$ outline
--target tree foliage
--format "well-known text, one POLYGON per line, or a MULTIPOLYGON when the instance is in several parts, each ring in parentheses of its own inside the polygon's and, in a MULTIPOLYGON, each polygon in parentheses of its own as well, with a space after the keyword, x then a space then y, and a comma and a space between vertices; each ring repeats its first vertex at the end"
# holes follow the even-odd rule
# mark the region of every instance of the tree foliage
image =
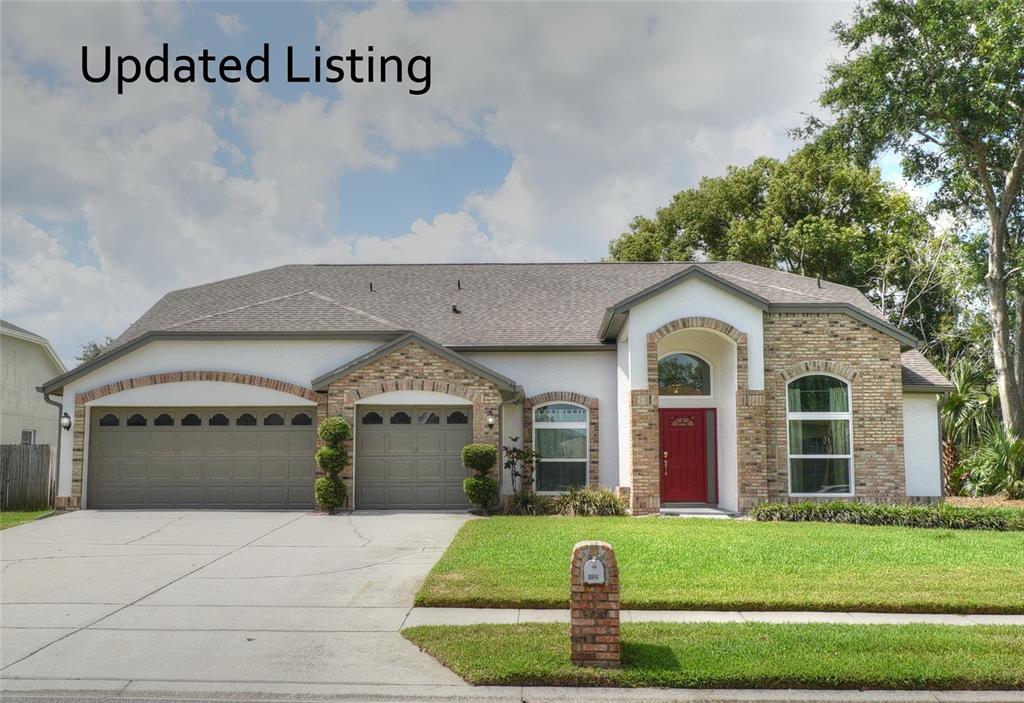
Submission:
POLYGON ((973 223, 984 235, 978 243, 985 260, 984 278, 994 366, 1004 422, 1024 433, 1024 361, 1021 347, 1024 334, 1024 244, 1022 182, 1024 174, 1024 8, 1019 0, 870 0, 857 8, 850 22, 837 24, 834 33, 849 55, 830 66, 821 104, 832 111, 835 120, 828 126, 811 119, 806 131, 825 143, 842 144, 864 162, 887 149, 902 154, 904 174, 918 183, 937 187, 933 207, 973 223))
POLYGON ((80 354, 76 358, 80 363, 84 364, 89 362, 100 356, 106 349, 114 341, 113 337, 107 336, 102 344, 95 340, 91 340, 85 343, 80 346, 80 354))

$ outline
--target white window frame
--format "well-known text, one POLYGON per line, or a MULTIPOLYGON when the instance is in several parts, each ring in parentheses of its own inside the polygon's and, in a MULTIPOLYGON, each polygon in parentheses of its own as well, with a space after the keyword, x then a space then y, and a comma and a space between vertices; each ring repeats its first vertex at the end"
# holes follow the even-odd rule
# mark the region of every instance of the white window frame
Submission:
MULTIPOLYGON (((711 361, 701 354, 685 349, 676 349, 659 355, 657 361, 659 367, 662 360, 670 356, 677 354, 684 354, 700 360, 707 364, 709 369, 709 378, 710 392, 705 395, 661 395, 659 382, 658 395, 662 398, 685 398, 692 399, 713 400, 716 387, 715 378, 715 366, 711 361)), ((660 371, 659 372, 659 380, 660 381, 660 371)))
POLYGON ((824 372, 809 372, 787 380, 784 387, 786 403, 786 439, 787 467, 787 494, 792 497, 853 497, 855 493, 853 413, 853 384, 848 380, 835 374, 824 372), (790 423, 794 420, 847 420, 849 431, 849 454, 790 454, 790 423), (849 463, 849 491, 845 493, 793 493, 792 488, 792 459, 847 459, 849 463), (798 380, 810 376, 825 376, 834 378, 844 383, 847 389, 848 410, 844 412, 792 412, 789 405, 789 386, 798 380))
POLYGON ((564 495, 568 491, 541 491, 536 488, 539 484, 537 475, 540 469, 540 465, 546 461, 565 463, 581 463, 584 467, 584 486, 589 485, 591 439, 590 424, 590 409, 575 402, 555 400, 535 406, 531 410, 532 420, 533 447, 535 451, 539 445, 537 441, 537 429, 584 429, 586 438, 586 455, 584 459, 563 459, 559 458, 545 459, 541 457, 535 464, 533 481, 534 493, 541 495, 564 495), (536 414, 539 409, 554 405, 569 405, 583 410, 586 415, 585 420, 581 422, 537 422, 536 414))
POLYGON ((22 429, 21 432, 21 439, 20 444, 29 446, 36 444, 36 439, 37 435, 36 430, 32 429, 22 429), (26 434, 28 432, 30 441, 28 442, 24 442, 26 434))

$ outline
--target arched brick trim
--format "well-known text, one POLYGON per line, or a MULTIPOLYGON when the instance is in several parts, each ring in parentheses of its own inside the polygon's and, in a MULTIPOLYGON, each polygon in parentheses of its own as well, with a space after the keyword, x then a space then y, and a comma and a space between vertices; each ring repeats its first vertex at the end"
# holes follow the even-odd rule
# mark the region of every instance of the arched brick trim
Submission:
POLYGON ((745 334, 741 332, 731 325, 715 318, 707 317, 688 317, 678 319, 665 324, 660 327, 652 333, 656 343, 669 334, 680 330, 694 328, 714 330, 726 335, 738 343, 745 339, 745 334))
POLYGON ((394 379, 368 384, 346 390, 352 403, 372 396, 388 392, 401 391, 424 391, 440 393, 457 396, 472 402, 477 402, 479 393, 471 390, 467 386, 440 380, 420 379, 394 379))
POLYGON ((575 392, 567 391, 556 391, 536 395, 526 399, 523 404, 523 447, 528 450, 533 448, 533 411, 535 407, 552 402, 566 402, 587 407, 589 420, 589 444, 588 481, 591 486, 597 486, 599 482, 599 407, 598 400, 575 392))
POLYGON ((856 379, 858 372, 855 368, 845 362, 830 360, 810 360, 788 366, 780 372, 783 380, 787 382, 801 376, 813 373, 825 373, 837 376, 851 382, 856 379))
POLYGON ((205 381, 233 383, 255 386, 286 393, 311 401, 317 401, 317 395, 312 389, 276 379, 259 376, 219 371, 180 371, 131 378, 105 385, 77 395, 76 402, 87 403, 112 394, 132 389, 161 384, 183 382, 205 381))
POLYGON ((184 382, 221 382, 248 385, 286 393, 311 401, 318 402, 318 394, 310 388, 272 378, 224 371, 178 371, 130 378, 104 385, 76 395, 74 401, 74 415, 72 455, 72 472, 71 495, 68 501, 68 508, 80 507, 83 490, 86 423, 86 403, 120 392, 155 385, 184 382))

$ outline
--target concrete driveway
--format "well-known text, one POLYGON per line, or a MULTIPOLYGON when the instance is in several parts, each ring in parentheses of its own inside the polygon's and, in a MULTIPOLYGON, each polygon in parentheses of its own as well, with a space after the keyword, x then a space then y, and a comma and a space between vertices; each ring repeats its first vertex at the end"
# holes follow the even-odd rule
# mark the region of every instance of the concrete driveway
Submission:
POLYGON ((434 513, 389 513, 330 516, 291 512, 248 512, 84 511, 50 518, 0 532, 0 600, 0 676, 6 690, 94 690, 122 692, 166 690, 193 691, 332 691, 338 686, 408 685, 413 687, 464 686, 460 679, 397 634, 410 611, 415 591, 464 521, 465 515, 434 513))

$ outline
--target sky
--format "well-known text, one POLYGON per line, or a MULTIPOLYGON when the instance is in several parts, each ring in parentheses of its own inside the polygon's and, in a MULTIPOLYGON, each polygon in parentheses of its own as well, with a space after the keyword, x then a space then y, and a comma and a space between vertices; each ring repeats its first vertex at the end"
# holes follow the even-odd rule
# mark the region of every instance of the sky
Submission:
MULTIPOLYGON (((635 215, 650 214, 681 190, 762 155, 784 156, 795 147, 786 132, 814 110, 828 60, 841 58, 828 27, 849 15, 851 5, 836 3, 521 4, 457 3, 32 3, 3 2, 0 97, 0 317, 47 337, 70 366, 82 343, 117 335, 168 291, 288 263, 344 263, 599 260, 635 215), (119 96, 115 82, 89 83, 81 75, 81 46, 146 58, 166 43, 177 53, 251 56, 269 42, 273 69, 281 69, 288 45, 308 61, 318 44, 322 54, 358 52, 431 56, 431 87, 424 95, 410 95, 407 84, 287 83, 281 70, 267 83, 129 84, 119 96)), ((898 162, 882 162, 883 173, 898 179, 898 162)))

